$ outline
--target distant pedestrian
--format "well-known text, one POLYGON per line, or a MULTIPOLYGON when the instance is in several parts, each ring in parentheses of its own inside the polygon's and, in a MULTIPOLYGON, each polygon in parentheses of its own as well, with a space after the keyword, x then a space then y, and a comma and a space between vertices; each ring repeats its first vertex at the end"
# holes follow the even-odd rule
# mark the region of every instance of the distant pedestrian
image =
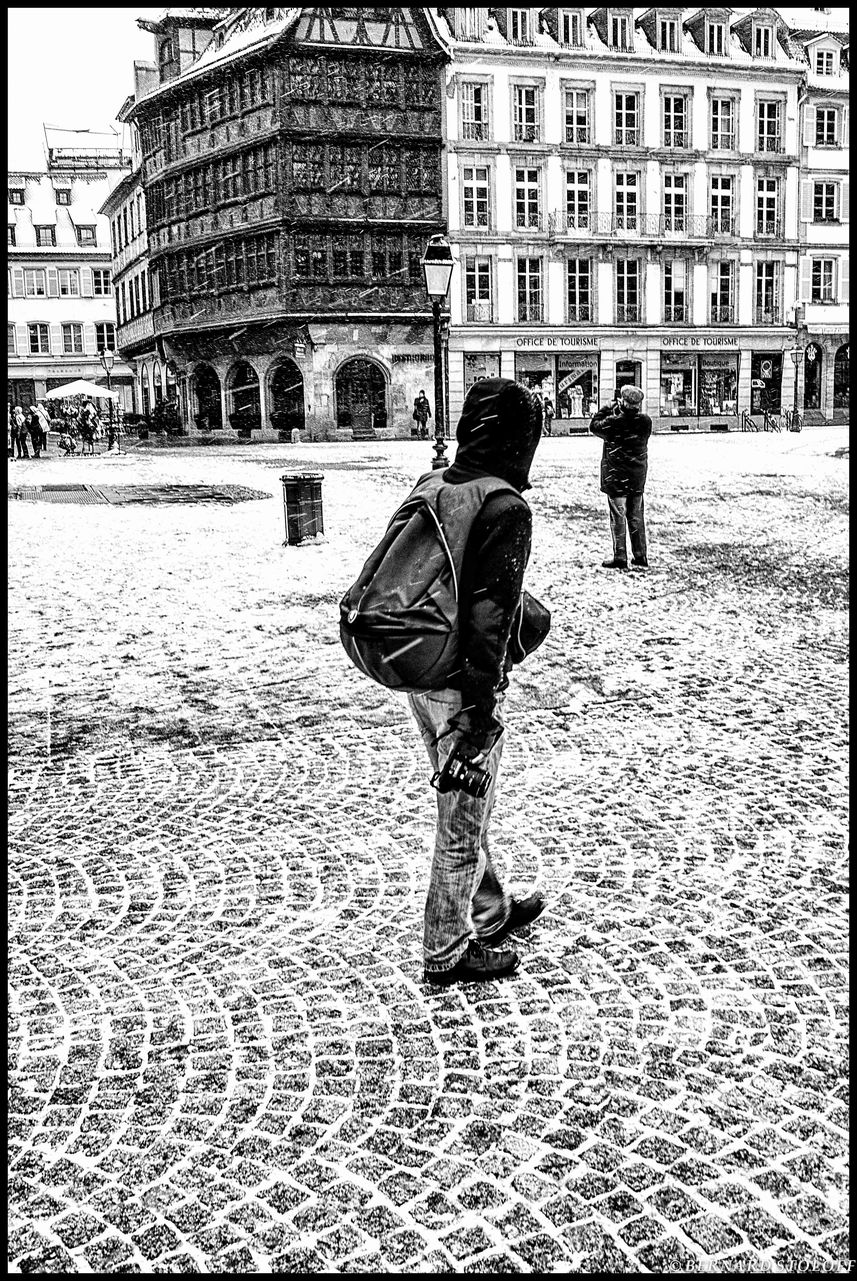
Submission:
POLYGON ((431 414, 430 404, 423 389, 422 388, 414 402, 413 417, 417 424, 417 429, 420 439, 428 439, 428 430, 427 421, 431 414))
POLYGON ((61 432, 59 439, 59 447, 65 456, 76 454, 76 442, 67 426, 61 432))
POLYGON ((11 405, 8 407, 7 426, 7 450, 9 459, 14 461, 14 428, 12 415, 14 410, 11 405))
POLYGON ((42 438, 43 430, 40 418, 33 404, 27 411, 26 428, 28 432, 32 446, 34 458, 40 458, 42 446, 42 438))
POLYGON ((94 422, 88 417, 82 420, 79 428, 81 441, 81 451, 82 455, 95 455, 95 444, 96 428, 94 422))
POLYGON ((648 567, 643 495, 646 481, 648 440, 652 432, 652 422, 648 415, 641 412, 643 393, 635 386, 624 386, 611 405, 600 409, 590 421, 590 431, 604 440, 601 465, 600 486, 608 499, 613 547, 613 558, 602 563, 605 568, 628 569, 626 526, 631 540, 633 566, 640 569, 648 567))
POLYGON ((52 422, 48 411, 45 402, 37 402, 35 406, 35 410, 39 418, 42 429, 42 449, 47 454, 49 438, 49 433, 52 427, 52 422))
POLYGON ((27 442, 27 426, 23 408, 17 404, 12 411, 12 433, 17 459, 30 457, 27 442))
POLYGON ((555 409, 552 399, 546 395, 543 405, 543 434, 550 437, 552 433, 552 422, 555 415, 555 409))

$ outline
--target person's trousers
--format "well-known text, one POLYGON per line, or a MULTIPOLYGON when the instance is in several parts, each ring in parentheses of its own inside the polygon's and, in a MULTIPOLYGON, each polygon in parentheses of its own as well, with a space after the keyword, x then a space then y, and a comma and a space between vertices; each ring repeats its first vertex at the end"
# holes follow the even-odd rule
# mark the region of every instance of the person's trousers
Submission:
MULTIPOLYGON (((467 949, 471 935, 488 934, 504 924, 512 907, 498 880, 489 852, 488 829, 495 795, 503 741, 502 735, 482 765, 493 777, 485 798, 475 798, 462 791, 436 792, 438 809, 436 839, 424 919, 424 953, 426 970, 437 972, 452 968, 467 949)), ((409 703, 424 741, 433 772, 443 768, 459 735, 448 732, 450 719, 462 709, 461 693, 449 689, 436 692, 409 694, 409 703)), ((498 695, 494 715, 502 722, 503 695, 498 695)))
POLYGON ((623 495, 608 495, 608 500, 614 559, 627 561, 626 526, 630 537, 633 558, 639 560, 647 558, 647 548, 644 513, 644 492, 633 492, 623 495))

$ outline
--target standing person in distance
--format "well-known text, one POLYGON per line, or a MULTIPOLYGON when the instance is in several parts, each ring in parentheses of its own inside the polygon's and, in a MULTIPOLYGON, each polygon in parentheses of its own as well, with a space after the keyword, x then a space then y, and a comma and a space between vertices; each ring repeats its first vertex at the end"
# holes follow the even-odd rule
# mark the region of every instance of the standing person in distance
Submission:
POLYGON ((641 570, 648 567, 643 495, 646 481, 648 440, 652 432, 651 418, 640 410, 644 394, 635 386, 625 386, 615 395, 613 404, 598 411, 590 421, 590 431, 603 440, 600 480, 601 491, 607 495, 613 546, 613 558, 602 563, 605 568, 628 570, 626 531, 630 535, 633 567, 641 570))
POLYGON ((422 388, 414 402, 414 407, 412 416, 417 425, 418 432, 421 439, 428 439, 428 432, 427 421, 431 414, 430 404, 423 389, 422 388))
POLYGON ((23 408, 16 404, 12 412, 13 438, 17 459, 30 457, 27 442, 27 426, 23 408))

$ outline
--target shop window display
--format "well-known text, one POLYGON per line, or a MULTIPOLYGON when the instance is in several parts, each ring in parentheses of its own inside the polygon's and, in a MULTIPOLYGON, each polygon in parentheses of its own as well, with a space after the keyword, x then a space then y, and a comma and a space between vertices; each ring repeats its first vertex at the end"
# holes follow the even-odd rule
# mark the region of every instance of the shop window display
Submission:
POLYGON ((720 415, 737 414, 738 392, 738 354, 720 354, 712 353, 699 355, 699 389, 700 411, 701 415, 720 415))
POLYGON ((564 419, 590 418, 598 409, 599 385, 599 359, 597 355, 576 358, 557 358, 556 400, 557 416, 564 419))
POLYGON ((660 411, 662 416, 673 417, 692 415, 697 414, 697 357, 693 355, 677 354, 670 353, 661 355, 661 380, 660 411))

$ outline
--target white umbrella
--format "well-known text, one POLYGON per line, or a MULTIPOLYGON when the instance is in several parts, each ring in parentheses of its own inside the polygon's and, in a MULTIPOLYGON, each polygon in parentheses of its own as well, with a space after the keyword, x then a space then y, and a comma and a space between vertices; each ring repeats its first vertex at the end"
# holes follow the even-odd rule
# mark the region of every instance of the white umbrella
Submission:
POLYGON ((46 399, 61 399, 80 395, 84 395, 94 399, 99 398, 118 400, 120 398, 117 392, 82 379, 53 389, 46 394, 46 399))

